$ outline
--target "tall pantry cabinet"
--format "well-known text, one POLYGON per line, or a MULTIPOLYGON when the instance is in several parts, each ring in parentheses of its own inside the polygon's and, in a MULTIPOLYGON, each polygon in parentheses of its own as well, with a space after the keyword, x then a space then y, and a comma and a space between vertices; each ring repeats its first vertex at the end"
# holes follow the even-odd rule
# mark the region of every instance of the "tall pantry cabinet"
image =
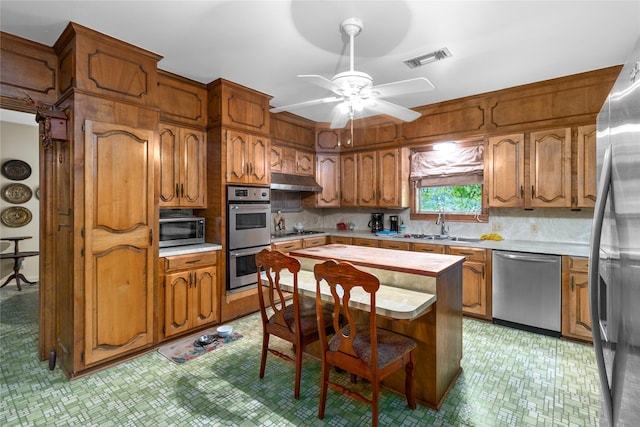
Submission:
POLYGON ((72 23, 67 27, 54 46, 58 59, 58 107, 66 112, 70 125, 68 140, 57 144, 44 155, 43 174, 53 182, 45 187, 55 191, 44 192, 42 203, 53 208, 45 211, 44 226, 49 237, 42 241, 45 270, 43 297, 50 299, 42 303, 48 307, 43 324, 46 348, 51 348, 59 365, 68 376, 74 377, 120 357, 141 351, 153 344, 154 302, 153 282, 156 268, 158 200, 155 182, 159 115, 157 105, 157 63, 159 56, 72 23))

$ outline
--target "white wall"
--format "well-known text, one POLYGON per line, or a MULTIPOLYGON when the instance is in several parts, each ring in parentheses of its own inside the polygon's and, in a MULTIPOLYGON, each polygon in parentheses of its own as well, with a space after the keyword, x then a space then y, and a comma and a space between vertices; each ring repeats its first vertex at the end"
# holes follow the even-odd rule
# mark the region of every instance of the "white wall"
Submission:
MULTIPOLYGON (((20 181, 10 180, 0 174, 0 190, 3 191, 6 186, 12 183, 22 183, 29 187, 33 194, 32 198, 25 203, 18 205, 7 202, 4 198, 0 198, 0 212, 12 206, 21 206, 30 210, 32 214, 32 219, 30 223, 21 227, 8 227, 0 221, 0 237, 32 236, 31 239, 24 240, 19 243, 20 251, 39 251, 39 202, 34 193, 39 186, 39 173, 38 128, 34 115, 0 110, 0 165, 8 160, 17 159, 27 162, 32 169, 32 173, 27 179, 20 181)), ((21 273, 30 281, 39 281, 39 256, 25 258, 22 265, 21 273)), ((13 259, 0 262, 0 286, 13 272, 13 259)), ((13 252, 13 242, 0 241, 0 251, 4 253, 13 252)), ((13 279, 2 290, 16 290, 16 283, 13 279)))

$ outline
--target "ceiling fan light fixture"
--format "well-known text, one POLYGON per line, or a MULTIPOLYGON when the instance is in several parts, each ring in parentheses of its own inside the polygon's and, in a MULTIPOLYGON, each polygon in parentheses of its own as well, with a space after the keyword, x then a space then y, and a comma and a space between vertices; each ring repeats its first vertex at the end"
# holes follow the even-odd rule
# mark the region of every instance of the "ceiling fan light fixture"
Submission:
POLYGON ((409 68, 415 68, 421 66, 444 59, 453 56, 448 49, 445 47, 436 51, 421 55, 420 56, 403 61, 409 68))

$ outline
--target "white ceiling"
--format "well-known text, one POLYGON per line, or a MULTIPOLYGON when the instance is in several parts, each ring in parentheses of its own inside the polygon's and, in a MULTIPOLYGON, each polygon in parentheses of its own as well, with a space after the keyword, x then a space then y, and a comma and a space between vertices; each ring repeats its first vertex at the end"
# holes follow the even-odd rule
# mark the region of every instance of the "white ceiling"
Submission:
MULTIPOLYGON (((275 0, 251 1, 19 1, 1 0, 0 5, 0 30, 50 46, 56 41, 67 24, 72 21, 163 56, 159 64, 161 69, 204 83, 221 77, 273 96, 272 106, 282 106, 328 95, 328 91, 296 79, 298 74, 319 74, 328 78, 348 68, 348 48, 338 26, 347 17, 361 18, 365 26, 355 43, 355 69, 370 74, 376 84, 425 76, 436 86, 434 91, 389 100, 409 108, 616 65, 624 63, 640 33, 640 1, 428 1, 406 0, 385 1, 275 0), (402 61, 446 46, 454 56, 445 60, 410 70, 402 61)), ((327 121, 329 117, 302 110, 297 113, 315 121, 327 121)))

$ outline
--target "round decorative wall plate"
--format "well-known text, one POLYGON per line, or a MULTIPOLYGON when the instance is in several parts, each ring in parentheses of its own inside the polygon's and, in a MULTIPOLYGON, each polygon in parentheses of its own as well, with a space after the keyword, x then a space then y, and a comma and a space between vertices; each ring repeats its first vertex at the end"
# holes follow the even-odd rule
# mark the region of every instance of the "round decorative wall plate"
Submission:
POLYGON ((8 208, 2 211, 1 217, 2 223, 9 227, 19 227, 27 225, 32 219, 32 214, 30 210, 23 207, 17 206, 8 208))
POLYGON ((31 189, 27 186, 23 184, 19 183, 14 183, 8 185, 3 189, 2 194, 3 199, 10 203, 21 204, 26 202, 31 199, 32 195, 31 189))
POLYGON ((21 160, 8 160, 2 164, 1 171, 2 175, 9 179, 18 181, 23 180, 27 178, 31 175, 31 168, 28 163, 21 160))

